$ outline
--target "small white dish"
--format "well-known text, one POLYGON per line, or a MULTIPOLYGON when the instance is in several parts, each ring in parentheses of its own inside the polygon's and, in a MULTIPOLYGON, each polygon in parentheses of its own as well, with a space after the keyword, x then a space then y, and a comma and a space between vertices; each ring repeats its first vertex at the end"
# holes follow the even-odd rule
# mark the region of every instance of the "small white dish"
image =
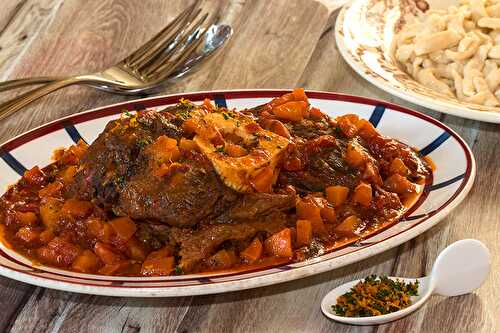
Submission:
POLYGON ((418 5, 423 2, 428 4, 431 9, 438 8, 446 8, 451 5, 458 4, 459 0, 430 0, 414 1, 392 0, 353 0, 342 8, 337 18, 335 29, 336 43, 341 54, 348 64, 361 76, 379 88, 391 94, 418 105, 441 112, 465 118, 494 123, 500 123, 500 108, 469 103, 438 93, 414 80, 411 76, 399 68, 392 54, 393 40, 395 32, 405 20, 402 16, 409 15, 414 15, 419 12, 418 5))
POLYGON ((469 293, 478 288, 485 280, 490 270, 491 261, 489 251, 483 243, 477 240, 471 239, 465 239, 451 244, 440 253, 435 262, 430 276, 419 278, 409 278, 389 277, 392 279, 397 279, 407 283, 419 280, 418 296, 411 297, 412 305, 401 310, 388 314, 378 316, 366 317, 349 317, 337 316, 332 309, 332 305, 335 305, 338 297, 346 293, 355 285, 364 279, 349 282, 338 287, 327 294, 323 299, 321 305, 322 312, 328 317, 337 321, 348 324, 357 325, 377 325, 393 321, 401 318, 415 311, 427 301, 429 297, 435 294, 448 297, 461 295, 469 293))

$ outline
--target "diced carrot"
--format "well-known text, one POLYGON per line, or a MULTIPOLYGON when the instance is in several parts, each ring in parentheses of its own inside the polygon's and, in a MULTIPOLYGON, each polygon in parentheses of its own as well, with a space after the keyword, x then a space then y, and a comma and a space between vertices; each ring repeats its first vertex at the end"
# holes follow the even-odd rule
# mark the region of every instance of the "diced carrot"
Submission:
POLYGON ((355 202, 367 207, 369 206, 372 200, 372 189, 371 185, 363 182, 361 182, 354 190, 353 196, 352 200, 355 202))
POLYGON ((72 270, 83 273, 93 273, 97 271, 100 265, 99 259, 92 251, 88 250, 84 250, 72 263, 72 270))
POLYGON ((161 163, 173 162, 178 160, 180 156, 180 152, 176 140, 168 137, 169 136, 162 135, 157 138, 155 142, 148 146, 147 147, 148 152, 152 155, 154 160, 161 163))
POLYGON ((76 218, 82 218, 86 216, 91 212, 93 208, 92 204, 88 201, 84 201, 72 198, 65 201, 61 209, 61 214, 68 216, 72 216, 76 218))
POLYGON ((199 125, 197 121, 193 118, 191 118, 186 120, 185 120, 182 125, 182 129, 186 132, 191 134, 196 133, 197 130, 199 125))
POLYGON ((395 173, 405 176, 409 174, 409 170, 404 163, 400 158, 394 158, 391 162, 390 166, 389 167, 389 171, 391 174, 395 174, 395 173))
POLYGON ((346 136, 350 138, 354 137, 358 131, 357 124, 359 120, 359 116, 352 114, 348 114, 346 115, 340 116, 336 118, 337 123, 340 128, 344 134, 346 136))
POLYGON ((293 97, 295 101, 303 101, 309 103, 308 98, 305 92, 304 88, 295 88, 292 93, 293 97))
POLYGON ((359 119, 359 120, 356 125, 358 129, 358 130, 357 134, 361 136, 364 140, 369 140, 375 136, 379 134, 378 133, 372 123, 371 123, 365 119, 359 119))
POLYGON ((322 119, 326 118, 326 115, 320 111, 320 109, 313 107, 311 107, 309 112, 311 116, 312 117, 318 119, 322 119))
POLYGON ((204 108, 208 111, 212 112, 215 108, 215 106, 211 103, 210 99, 206 98, 205 98, 202 105, 203 105, 204 108))
POLYGON ((311 221, 307 220, 297 220, 296 225, 296 243, 298 247, 305 246, 309 246, 312 240, 312 226, 311 221))
POLYGON ((53 229, 56 225, 59 220, 60 216, 61 207, 63 206, 62 202, 54 198, 46 198, 40 206, 40 215, 42 223, 48 228, 53 229))
POLYGON ((345 154, 345 159, 348 164, 352 167, 358 167, 362 166, 365 162, 366 161, 366 157, 360 146, 349 143, 345 154))
POLYGON ((135 260, 142 261, 147 257, 147 253, 145 248, 142 244, 142 243, 137 240, 137 238, 133 237, 129 239, 130 240, 126 243, 127 249, 127 253, 130 258, 135 260))
POLYGON ((46 229, 40 233, 39 239, 42 244, 48 244, 55 236, 52 230, 53 229, 46 229))
POLYGON ((286 228, 275 234, 265 240, 265 249, 267 253, 273 256, 282 257, 291 257, 293 254, 291 235, 291 230, 288 228, 286 228))
POLYGON ((68 184, 72 182, 76 173, 77 173, 77 167, 73 165, 69 166, 60 172, 59 173, 57 177, 65 184, 68 184))
POLYGON ((263 246, 261 241, 257 238, 255 238, 250 244, 247 248, 240 252, 240 257, 244 259, 246 261, 250 263, 254 263, 256 261, 261 258, 263 251, 263 246))
POLYGON ((268 167, 264 167, 252 180, 251 178, 250 182, 254 189, 258 192, 270 192, 274 179, 275 181, 275 176, 272 168, 268 167))
POLYGON ((23 241, 27 245, 32 245, 37 242, 39 241, 39 237, 40 233, 32 228, 28 226, 25 226, 20 228, 17 232, 15 236, 19 239, 23 241))
POLYGON ((348 188, 344 186, 337 185, 333 186, 330 186, 325 189, 327 199, 334 207, 338 207, 342 205, 346 200, 349 193, 349 188, 348 188))
POLYGON ((104 243, 111 243, 112 238, 114 234, 114 230, 109 223, 105 223, 105 222, 98 218, 91 218, 86 220, 86 224, 89 234, 95 237, 99 240, 104 243))
POLYGON ((336 222, 336 216, 334 208, 328 206, 324 206, 326 207, 321 208, 320 212, 321 216, 326 222, 331 224, 336 222))
POLYGON ((142 265, 141 271, 141 275, 148 276, 163 276, 170 275, 174 269, 175 265, 175 258, 171 255, 171 251, 167 246, 157 251, 154 251, 149 254, 145 260, 142 265))
POLYGON ((235 265, 238 261, 238 259, 233 250, 229 250, 224 249, 220 250, 209 258, 207 260, 207 264, 213 268, 216 269, 226 269, 231 267, 235 265))
POLYGON ((269 101, 269 105, 273 108, 280 105, 284 104, 288 102, 296 100, 295 99, 295 97, 293 93, 288 93, 276 98, 274 98, 270 103, 269 101))
POLYGON ((309 200, 302 199, 298 201, 297 200, 296 207, 297 217, 300 219, 305 219, 311 221, 322 221, 321 215, 320 213, 321 207, 320 207, 315 203, 309 200))
POLYGON ((170 169, 170 163, 162 163, 159 167, 154 169, 154 176, 160 178, 164 176, 169 173, 170 169))
POLYGON ((335 231, 341 234, 343 234, 347 236, 353 236, 355 235, 355 231, 357 227, 361 221, 357 216, 353 215, 351 215, 343 220, 340 224, 335 227, 335 231))
POLYGON ((36 166, 31 169, 26 171, 24 174, 23 179, 24 179, 30 184, 35 185, 39 185, 45 182, 46 178, 46 177, 42 170, 37 166, 36 166))
POLYGON ((248 154, 248 152, 246 149, 239 145, 231 143, 226 141, 225 143, 224 150, 229 156, 234 157, 240 157, 244 156, 248 154))
POLYGON ((179 143, 179 147, 184 150, 189 151, 196 151, 198 150, 198 146, 194 140, 187 139, 185 138, 181 138, 179 143))
POLYGON ((38 194, 40 198, 49 197, 60 197, 61 195, 61 191, 63 187, 63 185, 60 181, 57 181, 50 183, 39 191, 38 194))
POLYGON ((15 214, 16 220, 17 220, 19 224, 26 226, 34 226, 38 224, 38 219, 37 215, 33 212, 24 212, 16 211, 15 214))
POLYGON ((109 245, 105 244, 101 242, 97 242, 94 247, 94 251, 97 256, 99 257, 102 262, 108 265, 119 263, 119 262, 124 260, 123 256, 116 252, 119 252, 113 248, 109 245))
POLYGON ((122 241, 126 242, 133 236, 137 229, 136 223, 129 218, 131 217, 126 216, 124 217, 119 217, 112 220, 109 223, 114 230, 116 234, 122 241))
POLYGON ((408 180, 407 178, 399 174, 393 174, 385 180, 384 187, 391 192, 396 192, 394 193, 401 194, 412 193, 416 192, 416 185, 408 180))
POLYGON ((308 103, 301 101, 291 101, 273 108, 272 111, 278 118, 282 119, 296 122, 302 120, 305 112, 308 108, 308 103))

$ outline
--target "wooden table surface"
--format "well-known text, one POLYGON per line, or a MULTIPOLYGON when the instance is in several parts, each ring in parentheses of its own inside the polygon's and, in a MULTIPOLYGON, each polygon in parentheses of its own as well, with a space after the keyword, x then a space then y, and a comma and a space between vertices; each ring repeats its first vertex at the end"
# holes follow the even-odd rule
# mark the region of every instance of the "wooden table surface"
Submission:
MULTIPOLYGON (((334 1, 292 0, 225 0, 216 2, 222 5, 221 18, 233 26, 235 34, 223 51, 192 76, 166 88, 164 93, 231 88, 289 88, 300 86, 310 89, 349 93, 377 98, 408 106, 431 115, 451 126, 465 139, 474 152, 478 168, 475 184, 466 200, 441 223, 420 236, 396 248, 344 268, 288 283, 233 293, 195 297, 152 299, 99 297, 39 288, 0 277, 0 331, 23 332, 198 332, 404 332, 499 332, 500 325, 500 126, 444 115, 415 106, 387 94, 371 85, 350 69, 340 56, 335 44, 333 25, 337 14, 334 1), (453 298, 434 297, 419 311, 397 322, 376 327, 353 327, 332 322, 322 315, 319 308, 320 300, 329 290, 342 283, 374 273, 408 277, 422 276, 429 271, 438 253, 452 242, 464 238, 476 238, 485 243, 491 251, 493 268, 485 284, 472 294, 453 298)), ((185 1, 157 0, 2 0, 0 12, 0 80, 39 75, 58 75, 90 72, 113 64, 157 31, 186 6, 185 1)), ((115 96, 84 87, 71 87, 50 95, 0 123, 0 142, 41 124, 75 112, 126 100, 124 96, 115 96)), ((5 93, 0 96, 0 102, 11 96, 5 93)))

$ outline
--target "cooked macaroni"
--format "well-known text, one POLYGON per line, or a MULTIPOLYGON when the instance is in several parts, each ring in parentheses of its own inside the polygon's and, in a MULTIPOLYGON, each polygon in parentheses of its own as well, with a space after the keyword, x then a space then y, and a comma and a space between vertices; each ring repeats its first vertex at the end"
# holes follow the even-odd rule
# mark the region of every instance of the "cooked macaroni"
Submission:
POLYGON ((462 0, 459 7, 452 6, 445 10, 430 10, 412 22, 408 22, 396 36, 395 45, 395 57, 412 77, 422 84, 436 91, 451 97, 455 97, 462 101, 489 106, 500 106, 500 0, 462 0))

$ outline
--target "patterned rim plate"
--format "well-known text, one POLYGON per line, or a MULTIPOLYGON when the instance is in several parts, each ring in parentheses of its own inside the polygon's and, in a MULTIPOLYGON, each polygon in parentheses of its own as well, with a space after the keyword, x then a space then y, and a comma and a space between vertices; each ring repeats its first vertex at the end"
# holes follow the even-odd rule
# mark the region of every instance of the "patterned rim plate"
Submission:
MULTIPOLYGON (((428 185, 422 201, 397 224, 355 244, 304 262, 241 273, 226 273, 149 278, 111 277, 73 273, 43 266, 33 266, 30 261, 0 244, 0 274, 13 279, 40 286, 68 291, 100 295, 150 297, 195 295, 218 293, 245 289, 274 284, 316 274, 353 263, 387 250, 415 237, 439 222, 464 199, 473 183, 476 168, 473 156, 466 144, 453 130, 429 116, 395 105, 367 98, 331 93, 310 91, 308 95, 312 104, 332 116, 353 113, 370 120, 380 132, 419 149, 421 156, 430 156, 437 166, 432 184, 428 185)), ((0 185, 2 189, 15 182, 25 169, 38 165, 48 165, 53 150, 62 146, 69 146, 81 138, 91 143, 103 129, 108 121, 118 117, 123 110, 136 110, 144 107, 158 109, 175 103, 182 97, 196 102, 208 97, 219 105, 240 109, 259 105, 287 92, 283 90, 231 91, 202 92, 147 98, 99 108, 60 119, 23 134, 0 146, 0 185)))
POLYGON ((354 0, 343 7, 337 18, 335 29, 336 42, 341 54, 348 64, 361 76, 382 90, 413 103, 441 112, 465 118, 494 123, 500 123, 500 108, 484 106, 465 102, 438 93, 419 83, 398 67, 392 54, 395 31, 401 27, 408 15, 415 15, 421 11, 417 6, 426 3, 432 8, 442 9, 454 3, 458 3, 458 0, 354 0))

